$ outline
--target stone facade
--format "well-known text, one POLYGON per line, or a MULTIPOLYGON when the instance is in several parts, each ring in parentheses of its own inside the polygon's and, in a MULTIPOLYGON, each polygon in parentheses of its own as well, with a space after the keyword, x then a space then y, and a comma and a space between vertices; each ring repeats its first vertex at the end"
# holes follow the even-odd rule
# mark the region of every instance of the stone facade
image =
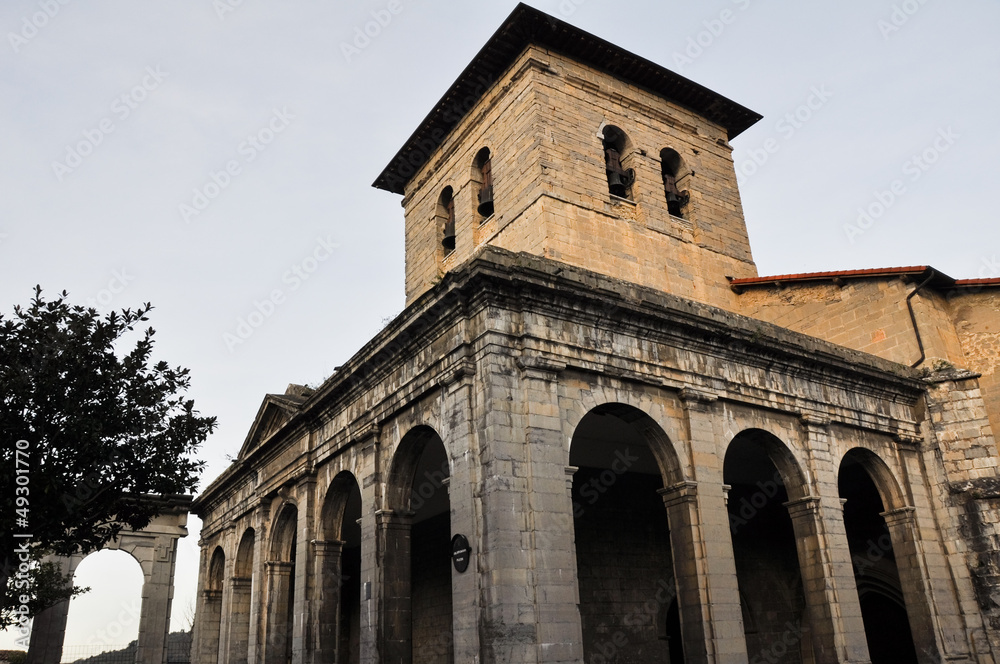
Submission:
POLYGON ((674 74, 522 5, 518 7, 375 183, 405 196, 407 308, 317 390, 297 387, 266 398, 237 461, 198 498, 193 509, 204 519, 194 651, 197 663, 362 662, 367 664, 621 662, 1000 662, 997 451, 990 419, 996 412, 980 383, 991 346, 998 319, 977 300, 954 301, 920 298, 930 357, 953 359, 928 371, 910 367, 907 331, 896 311, 909 292, 898 279, 876 282, 880 295, 813 307, 804 289, 797 301, 774 304, 760 288, 733 289, 729 280, 755 279, 728 141, 759 116, 674 74), (855 339, 870 305, 883 313, 872 321, 896 341, 886 354, 855 339), (627 173, 625 196, 611 194, 610 138, 625 134, 612 148, 627 173), (486 171, 492 179, 492 214, 479 214, 486 171))
MULTIPOLYGON (((192 496, 145 496, 146 501, 158 504, 163 510, 144 529, 137 531, 126 529, 114 540, 107 543, 103 549, 125 551, 139 563, 143 574, 136 659, 141 664, 165 664, 167 660, 167 643, 174 587, 177 540, 188 535, 186 524, 192 496)), ((64 641, 70 601, 66 600, 43 611, 33 621, 27 660, 28 664, 58 664, 62 661, 64 641)), ((56 563, 63 574, 73 576, 85 555, 77 554, 69 557, 53 556, 49 560, 56 563)))

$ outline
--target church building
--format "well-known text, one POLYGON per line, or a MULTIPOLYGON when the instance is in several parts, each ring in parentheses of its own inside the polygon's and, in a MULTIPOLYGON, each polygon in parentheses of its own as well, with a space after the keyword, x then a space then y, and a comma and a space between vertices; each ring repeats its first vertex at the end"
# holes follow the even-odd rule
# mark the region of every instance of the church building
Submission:
POLYGON ((406 309, 316 390, 295 385, 265 398, 236 461, 197 498, 192 509, 204 521, 193 661, 197 664, 538 664, 1000 662, 1000 462, 994 432, 1000 430, 1000 279, 955 279, 927 266, 762 277, 753 263, 730 144, 762 116, 686 78, 528 6, 519 4, 376 178, 374 186, 403 197, 406 309))

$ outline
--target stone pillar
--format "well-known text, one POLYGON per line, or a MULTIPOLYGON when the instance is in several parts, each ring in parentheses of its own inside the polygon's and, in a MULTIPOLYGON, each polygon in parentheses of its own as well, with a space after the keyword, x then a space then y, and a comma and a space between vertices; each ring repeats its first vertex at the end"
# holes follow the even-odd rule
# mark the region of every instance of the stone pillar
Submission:
POLYGON ((381 597, 378 621, 378 637, 379 664, 410 664, 412 657, 411 565, 411 538, 412 514, 381 510, 375 514, 378 542, 378 551, 381 562, 381 577, 379 591, 381 597))
POLYGON ((167 655, 166 645, 169 629, 173 591, 177 538, 169 536, 157 537, 155 545, 146 555, 152 554, 152 561, 143 566, 146 575, 142 589, 142 599, 136 660, 137 664, 165 664, 167 655))
POLYGON ((668 516, 685 656, 690 663, 743 664, 748 660, 723 477, 724 443, 725 435, 721 429, 722 418, 715 410, 716 395, 685 388, 680 395, 685 408, 692 464, 697 482, 686 482, 664 489, 663 494, 668 516))
POLYGON ((313 655, 312 661, 318 664, 325 664, 337 661, 339 646, 339 638, 342 579, 342 557, 343 541, 314 541, 315 569, 317 580, 316 616, 313 631, 316 636, 316 645, 313 655))
MULTIPOLYGON (((793 524, 811 637, 816 664, 870 662, 868 655, 863 625, 860 621, 860 609, 849 556, 846 564, 850 574, 849 582, 841 560, 835 566, 831 553, 836 552, 839 559, 844 552, 836 550, 839 545, 831 545, 827 536, 820 499, 813 495, 785 503, 793 524), (846 612, 851 615, 856 605, 857 613, 852 622, 858 622, 853 632, 847 633, 839 609, 841 600, 845 603, 846 612), (853 598, 846 591, 849 587, 853 592, 853 598)), ((842 546, 847 547, 846 534, 842 546)))
POLYGON ((793 523, 813 646, 817 664, 840 662, 862 663, 870 661, 851 555, 843 515, 843 504, 839 491, 839 461, 830 452, 829 420, 804 414, 800 419, 803 448, 808 454, 813 471, 815 495, 793 500, 786 504, 793 523))
POLYGON ((261 660, 264 664, 288 664, 289 641, 292 636, 289 621, 289 601, 293 581, 292 574, 295 563, 282 561, 267 561, 266 567, 267 601, 265 629, 261 660))
POLYGON ((228 657, 227 664, 247 664, 250 647, 250 630, 252 579, 234 577, 229 580, 229 608, 230 618, 228 624, 229 635, 228 640, 228 657))
POLYGON ((270 533, 268 526, 270 519, 270 508, 261 505, 255 512, 253 516, 253 526, 255 530, 253 568, 252 575, 256 580, 251 589, 249 643, 247 658, 247 664, 261 664, 263 655, 265 632, 266 601, 269 583, 266 548, 270 533))
MULTIPOLYGON (((31 627, 31 632, 27 660, 27 664, 60 664, 70 601, 66 599, 47 609, 34 618, 31 627)), ((55 563, 62 574, 69 576, 71 581, 77 567, 83 559, 79 554, 67 557, 55 556, 46 557, 45 562, 55 563)))
POLYGON ((889 531, 893 552, 918 661, 922 664, 935 664, 943 660, 943 647, 939 642, 940 626, 935 618, 933 607, 930 602, 931 595, 929 582, 918 543, 915 508, 906 507, 882 513, 889 531))
POLYGON ((515 453, 520 457, 518 465, 528 471, 511 473, 524 484, 512 487, 525 493, 526 500, 515 498, 513 516, 520 518, 528 530, 523 546, 505 561, 508 567, 524 569, 528 602, 534 605, 534 625, 521 627, 526 635, 532 633, 536 644, 533 662, 548 664, 578 662, 583 658, 583 636, 579 605, 572 497, 567 488, 565 435, 559 409, 559 380, 565 364, 541 357, 521 357, 521 393, 523 412, 524 442, 515 453), (522 516, 517 514, 520 506, 527 507, 522 516))
POLYGON ((197 664, 217 664, 219 660, 223 594, 221 590, 208 589, 202 591, 201 604, 201 609, 198 613, 199 631, 196 660, 197 664))
POLYGON ((480 652, 480 579, 479 556, 481 545, 482 527, 481 504, 478 490, 480 474, 478 447, 472 419, 473 393, 476 368, 472 360, 465 360, 457 365, 444 380, 446 390, 442 407, 442 437, 448 450, 451 467, 450 477, 444 487, 447 491, 450 510, 451 535, 462 534, 468 538, 472 550, 467 571, 460 573, 452 567, 452 641, 454 662, 475 662, 480 652))

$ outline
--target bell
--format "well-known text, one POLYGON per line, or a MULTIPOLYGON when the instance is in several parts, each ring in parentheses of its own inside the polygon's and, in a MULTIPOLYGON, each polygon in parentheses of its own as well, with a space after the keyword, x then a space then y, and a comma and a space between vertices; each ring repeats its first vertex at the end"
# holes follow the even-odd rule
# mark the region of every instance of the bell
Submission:
POLYGON ((453 219, 451 219, 444 225, 444 237, 442 243, 443 247, 448 251, 454 250, 456 242, 455 223, 453 219))
POLYGON ((615 171, 608 171, 608 178, 609 190, 611 194, 620 197, 625 197, 627 192, 626 188, 626 184, 619 173, 615 171))
POLYGON ((681 207, 687 203, 689 199, 686 191, 679 193, 675 191, 668 191, 666 194, 668 209, 669 214, 681 218, 681 207))
POLYGON ((479 204, 477 210, 482 217, 487 218, 494 214, 494 208, 492 186, 484 186, 479 193, 479 204))

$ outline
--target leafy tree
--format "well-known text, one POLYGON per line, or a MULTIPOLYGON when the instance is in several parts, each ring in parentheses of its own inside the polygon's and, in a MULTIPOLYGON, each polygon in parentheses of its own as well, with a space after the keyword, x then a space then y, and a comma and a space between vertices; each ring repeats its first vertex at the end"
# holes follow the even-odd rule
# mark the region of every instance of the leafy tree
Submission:
POLYGON ((216 427, 215 417, 201 417, 184 395, 190 383, 188 370, 150 361, 154 331, 134 332, 137 325, 147 320, 151 305, 101 315, 94 309, 68 304, 65 290, 57 299, 46 301, 37 285, 29 307, 15 306, 13 316, 0 316, 0 446, 3 470, 0 476, 0 584, 5 590, 0 613, 0 628, 16 623, 21 596, 28 592, 31 616, 73 593, 57 570, 38 564, 40 555, 95 551, 116 537, 123 528, 143 529, 157 514, 156 503, 142 500, 142 496, 193 493, 203 464, 192 455, 216 427), (25 542, 30 542, 31 572, 18 574, 25 542), (130 349, 129 335, 139 337, 130 349), (30 540, 15 535, 28 532, 30 540))

